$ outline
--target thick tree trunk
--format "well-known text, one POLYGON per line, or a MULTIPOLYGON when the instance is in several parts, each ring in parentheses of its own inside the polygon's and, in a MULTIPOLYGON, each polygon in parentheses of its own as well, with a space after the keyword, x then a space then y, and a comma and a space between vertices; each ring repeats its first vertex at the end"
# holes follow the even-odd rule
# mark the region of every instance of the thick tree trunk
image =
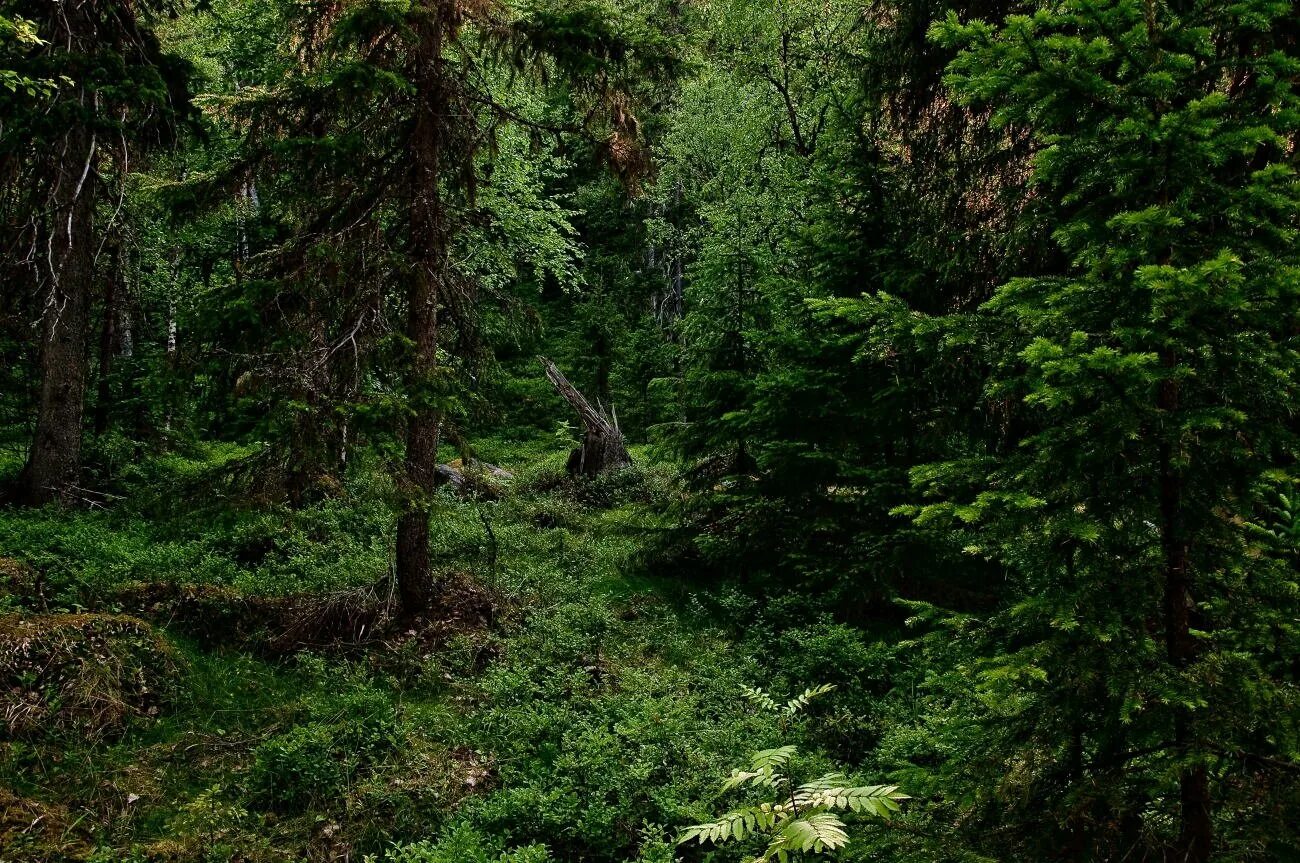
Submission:
POLYGON ((438 309, 448 270, 448 236, 440 180, 444 141, 444 123, 448 122, 442 53, 444 34, 451 11, 442 0, 434 0, 421 9, 414 22, 418 36, 416 115, 412 139, 412 200, 410 212, 410 230, 415 264, 408 293, 407 335, 412 345, 406 384, 413 405, 407 428, 404 472, 405 504, 397 525, 396 579, 402 610, 409 615, 427 611, 437 594, 431 567, 429 524, 429 504, 436 485, 441 418, 430 397, 438 366, 438 309))
POLYGON ((570 474, 590 477, 627 466, 631 463, 622 434, 615 420, 601 408, 593 407, 577 389, 573 387, 556 365, 548 359, 539 357, 547 378, 579 415, 584 429, 581 446, 571 455, 568 466, 570 474))
MULTIPOLYGON (((1162 544, 1165 562, 1165 592, 1166 648, 1169 661, 1178 671, 1186 668, 1194 658, 1197 646, 1191 631, 1192 596, 1189 551, 1182 510, 1183 481, 1174 463, 1173 445, 1166 440, 1160 444, 1160 503, 1162 544)), ((1213 841, 1210 792, 1208 774, 1204 764, 1182 767, 1179 776, 1180 810, 1180 833, 1169 863, 1206 863, 1210 859, 1213 841)), ((1177 707, 1174 719, 1175 750, 1184 757, 1190 754, 1194 745, 1191 711, 1177 707)), ((1159 408, 1171 415, 1178 412, 1180 397, 1177 381, 1169 379, 1161 384, 1158 399, 1159 408)), ((1176 365, 1176 357, 1162 356, 1163 365, 1171 371, 1176 365)))
POLYGON ((68 133, 67 149, 58 175, 42 324, 40 403, 32 448, 18 481, 16 498, 20 503, 36 505, 68 499, 77 485, 80 471, 81 434, 87 376, 85 345, 94 267, 93 224, 96 140, 86 129, 74 129, 68 133))

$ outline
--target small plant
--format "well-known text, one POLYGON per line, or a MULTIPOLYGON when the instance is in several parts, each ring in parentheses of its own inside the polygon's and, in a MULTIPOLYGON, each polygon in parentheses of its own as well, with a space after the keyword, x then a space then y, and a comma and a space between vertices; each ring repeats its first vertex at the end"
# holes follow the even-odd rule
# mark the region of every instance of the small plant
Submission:
POLYGON ((448 831, 437 841, 422 841, 410 844, 394 844, 381 857, 366 856, 363 863, 550 863, 551 858, 545 846, 535 844, 508 851, 501 851, 492 841, 466 825, 461 825, 448 831))
MULTIPOLYGON (((766 800, 726 813, 714 821, 688 826, 678 838, 679 845, 691 842, 720 844, 754 838, 766 840, 765 850, 753 859, 753 863, 786 862, 796 853, 827 854, 849 843, 846 826, 837 813, 850 812, 885 818, 900 810, 900 802, 909 798, 892 785, 852 786, 843 774, 831 773, 796 786, 787 771, 798 750, 790 744, 754 753, 748 770, 735 769, 721 787, 723 794, 745 786, 766 790, 766 800)), ((835 689, 831 684, 812 687, 782 704, 759 688, 744 688, 744 695, 750 703, 780 715, 783 727, 817 698, 835 689)))
POLYGON ((557 421, 553 435, 557 442, 571 450, 581 445, 581 441, 578 435, 578 428, 566 420, 557 421))
POLYGON ((1261 523, 1248 522, 1245 526, 1252 534, 1278 549, 1285 554, 1293 556, 1300 554, 1300 500, 1293 495, 1279 490, 1274 492, 1266 505, 1265 517, 1261 523))
POLYGON ((338 695, 322 693, 307 700, 307 721, 267 739, 256 747, 249 775, 249 788, 256 799, 284 811, 297 811, 318 800, 335 796, 401 745, 403 732, 396 708, 385 694, 375 689, 363 688, 338 695))
POLYGON ((295 727, 260 744, 254 752, 254 760, 250 773, 250 789, 255 798, 283 810, 294 811, 302 808, 314 800, 339 794, 347 782, 353 766, 345 754, 336 751, 333 728, 319 724, 310 724, 295 727))
POLYGON ((241 832, 249 821, 249 812, 242 806, 229 800, 224 788, 218 783, 199 794, 181 809, 168 826, 175 836, 184 837, 183 842, 198 851, 202 860, 226 860, 234 856, 241 845, 247 853, 250 837, 241 832))
POLYGON ((782 731, 787 729, 789 722, 805 710, 812 701, 836 689, 835 684, 821 684, 810 688, 783 703, 778 702, 762 688, 743 686, 742 693, 746 700, 755 706, 779 715, 782 731))

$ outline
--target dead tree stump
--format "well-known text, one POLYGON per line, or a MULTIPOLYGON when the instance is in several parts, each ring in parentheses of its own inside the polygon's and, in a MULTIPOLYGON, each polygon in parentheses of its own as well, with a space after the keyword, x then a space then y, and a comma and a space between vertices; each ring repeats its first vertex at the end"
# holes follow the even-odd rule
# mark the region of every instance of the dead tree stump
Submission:
POLYGON ((539 357, 547 378, 559 393, 579 415, 583 428, 581 445, 570 454, 567 468, 570 475, 591 477, 630 465, 631 460, 615 415, 606 412, 602 405, 593 406, 567 379, 553 362, 543 357, 539 357))

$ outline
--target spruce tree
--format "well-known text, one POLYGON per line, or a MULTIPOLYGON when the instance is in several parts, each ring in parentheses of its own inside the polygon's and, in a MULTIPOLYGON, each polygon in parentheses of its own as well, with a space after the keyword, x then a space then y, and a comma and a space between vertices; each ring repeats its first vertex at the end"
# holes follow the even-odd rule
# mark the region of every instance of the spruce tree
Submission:
POLYGON ((276 252, 284 265, 272 274, 290 284, 312 274, 311 260, 326 262, 331 281, 358 284, 379 299, 391 295, 405 318, 382 366, 390 395, 381 409, 403 447, 396 478, 401 500, 397 528, 395 570, 402 608, 411 614, 425 612, 437 598, 429 531, 439 455, 449 420, 464 411, 482 354, 480 279, 463 261, 475 256, 461 245, 474 227, 494 218, 479 205, 479 186, 489 184, 502 127, 520 125, 540 137, 596 130, 602 156, 614 172, 631 184, 647 169, 629 81, 666 75, 676 63, 670 49, 637 15, 587 3, 555 3, 519 9, 497 2, 357 0, 325 7, 298 7, 295 28, 300 37, 300 68, 280 87, 246 95, 241 106, 256 139, 249 148, 268 164, 291 164, 299 186, 296 207, 312 214, 276 252), (531 81, 540 95, 525 107, 510 99, 519 80, 531 81), (567 89, 548 84, 552 77, 572 83, 567 89))
POLYGON ((66 0, 46 2, 11 1, 0 5, 0 33, 6 41, 0 100, 0 190, 6 212, 4 247, 9 260, 22 262, 16 274, 31 288, 40 321, 40 388, 38 413, 31 448, 13 496, 21 503, 39 504, 70 498, 78 482, 87 369, 86 341, 98 259, 107 231, 121 207, 120 185, 147 148, 173 138, 179 124, 189 116, 188 66, 163 50, 150 26, 155 17, 175 10, 170 0, 130 3, 119 0, 66 0), (96 206, 112 198, 102 219, 97 223, 96 206))
POLYGON ((948 20, 933 31, 940 41, 966 48, 951 65, 948 83, 964 102, 991 110, 994 123, 1011 134, 1027 129, 1037 143, 1029 193, 1048 203, 1054 238, 1070 262, 1058 275, 1011 280, 983 307, 1001 359, 985 393, 990 402, 1014 405, 1001 451, 916 469, 913 478, 939 501, 913 510, 919 523, 956 528, 969 553, 999 563, 1010 578, 1015 599, 984 626, 978 688, 989 768, 1003 771, 1002 787, 1058 827, 1034 840, 1072 859, 1164 859, 1195 862, 1265 853, 1287 827, 1250 806, 1253 788, 1276 793, 1295 782, 1296 726, 1297 585, 1294 565, 1249 528, 1266 513, 1276 487, 1295 483, 1300 199, 1292 155, 1300 123, 1294 5, 1270 0, 1152 3, 1133 0, 1068 0, 995 25, 948 20))

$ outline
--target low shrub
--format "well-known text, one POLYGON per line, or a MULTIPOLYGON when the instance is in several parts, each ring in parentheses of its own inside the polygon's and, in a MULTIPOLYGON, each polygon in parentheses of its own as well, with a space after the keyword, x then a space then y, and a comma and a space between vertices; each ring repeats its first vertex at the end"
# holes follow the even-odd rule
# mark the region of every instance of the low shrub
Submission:
POLYGON ((306 721, 268 739, 256 747, 248 779, 250 791, 256 800, 270 808, 282 811, 297 811, 315 802, 343 795, 361 775, 396 749, 404 737, 399 715, 391 701, 382 691, 364 687, 333 695, 321 695, 307 700, 306 721))
POLYGON ((249 778, 250 790, 256 799, 272 808, 287 810, 297 810, 318 799, 340 794, 346 786, 353 762, 336 744, 334 728, 317 723, 295 727, 260 744, 254 752, 254 761, 249 778))
POLYGON ((535 844, 504 852, 494 843, 477 831, 467 826, 462 825, 444 834, 438 841, 426 841, 392 846, 381 857, 367 856, 364 863, 549 863, 551 856, 544 846, 535 844))

